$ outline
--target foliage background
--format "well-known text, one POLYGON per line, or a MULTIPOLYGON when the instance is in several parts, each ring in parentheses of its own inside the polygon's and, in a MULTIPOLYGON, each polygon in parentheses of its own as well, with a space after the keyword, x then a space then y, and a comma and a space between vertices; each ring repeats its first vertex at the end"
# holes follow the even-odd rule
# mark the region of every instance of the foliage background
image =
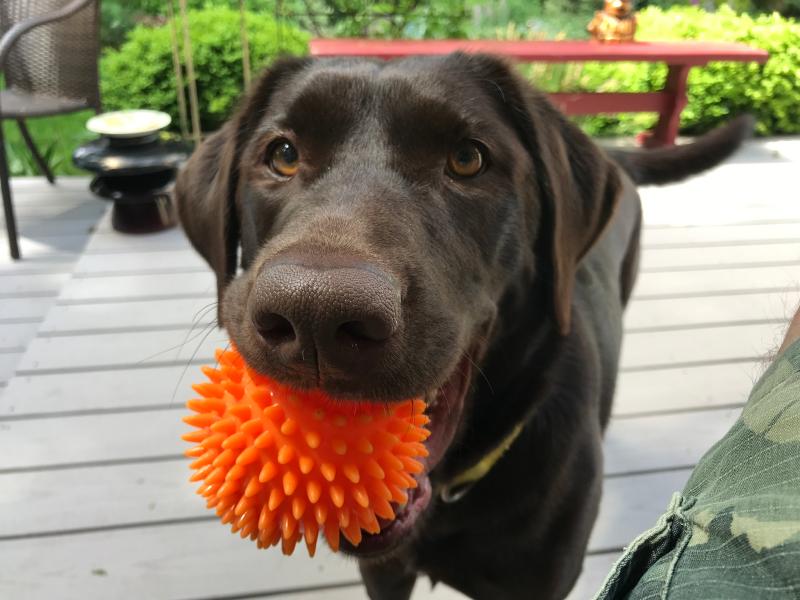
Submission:
MULTIPOLYGON (((775 13, 758 15, 738 14, 726 5, 712 14, 697 7, 673 7, 667 11, 652 6, 639 13, 639 39, 658 40, 679 40, 696 39, 745 43, 768 51, 771 59, 765 64, 717 62, 702 68, 693 68, 689 74, 688 103, 681 116, 681 132, 692 135, 700 134, 722 123, 732 115, 748 112, 757 117, 757 132, 763 135, 800 133, 800 24, 775 13)), ((654 91, 662 88, 666 77, 666 65, 656 64, 589 63, 585 66, 577 80, 566 86, 581 90, 616 92, 654 91)), ((590 117, 581 120, 585 130, 592 135, 632 135, 653 125, 656 118, 653 114, 640 113, 590 117)))
MULTIPOLYGON (((800 31, 793 17, 800 16, 800 0, 639 0, 639 39, 694 39, 738 41, 764 48, 772 54, 767 66, 719 64, 690 72, 690 101, 681 119, 684 133, 703 132, 734 114, 745 110, 756 113, 760 134, 800 133, 800 31)), ((246 0, 248 26, 254 70, 268 63, 279 49, 303 55, 309 36, 349 36, 435 38, 450 37, 524 39, 585 38, 585 26, 603 0, 377 0, 246 0)), ((164 0, 103 0, 101 34, 104 51, 101 71, 104 108, 150 107, 170 112, 177 125, 177 101, 164 0)), ((243 88, 240 50, 238 0, 188 0, 193 46, 204 131, 214 129, 225 119, 243 88)), ((527 75, 543 88, 612 91, 644 91, 658 89, 663 83, 666 69, 661 65, 591 63, 584 65, 535 65, 526 67, 527 75)), ((29 127, 57 173, 77 173, 70 160, 72 149, 90 137, 84 128, 87 112, 67 116, 29 120, 29 127)), ((628 114, 580 118, 579 122, 592 135, 632 135, 654 124, 653 114, 628 114)), ((36 170, 13 123, 4 126, 13 174, 34 174, 36 170)))
MULTIPOLYGON (((101 95, 105 110, 119 110, 132 107, 145 107, 170 113, 176 130, 179 121, 176 81, 173 62, 170 24, 161 24, 155 27, 139 25, 129 32, 127 40, 120 48, 107 50, 101 61, 101 95)), ((240 30, 240 12, 226 7, 219 7, 202 10, 191 10, 188 15, 192 52, 198 92, 202 131, 212 131, 220 127, 232 111, 243 89, 243 72, 240 30)), ((307 52, 309 35, 293 25, 277 21, 269 15, 257 15, 247 11, 245 16, 253 72, 258 72, 280 53, 301 55, 307 52)), ((182 21, 178 18, 179 45, 183 53, 182 21)))

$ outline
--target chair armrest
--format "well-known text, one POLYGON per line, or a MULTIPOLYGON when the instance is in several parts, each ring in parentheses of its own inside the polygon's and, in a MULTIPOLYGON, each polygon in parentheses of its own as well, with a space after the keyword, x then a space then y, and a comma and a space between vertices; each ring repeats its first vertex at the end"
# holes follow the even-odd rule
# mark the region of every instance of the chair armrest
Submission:
POLYGON ((36 16, 19 22, 13 25, 0 39, 0 72, 2 72, 6 57, 12 47, 21 36, 36 27, 46 24, 62 20, 71 16, 90 4, 96 0, 74 0, 61 8, 46 14, 36 16))

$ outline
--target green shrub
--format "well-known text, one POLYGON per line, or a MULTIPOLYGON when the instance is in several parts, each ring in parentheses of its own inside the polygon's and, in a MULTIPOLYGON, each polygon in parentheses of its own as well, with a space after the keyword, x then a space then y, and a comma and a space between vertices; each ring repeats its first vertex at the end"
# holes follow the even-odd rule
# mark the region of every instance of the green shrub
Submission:
MULTIPOLYGON (((173 116, 173 126, 177 127, 178 111, 177 94, 172 55, 170 23, 157 27, 138 26, 131 31, 126 42, 117 50, 108 50, 101 60, 101 83, 104 108, 110 110, 133 108, 146 108, 164 111, 173 116)), ((215 8, 189 12, 188 16, 199 100, 202 130, 209 131, 218 128, 229 116, 243 89, 243 76, 239 12, 228 8, 215 8)), ((308 35, 294 27, 282 22, 277 24, 271 16, 246 13, 252 69, 256 73, 280 54, 307 54, 308 35)), ((179 40, 182 40, 182 24, 178 21, 179 40)))
POLYGON ((409 38, 413 39, 459 37, 465 37, 470 15, 464 0, 285 0, 279 7, 280 15, 323 37, 409 38))
MULTIPOLYGON (((757 117, 757 130, 761 135, 800 133, 800 24, 775 14, 755 17, 737 14, 724 5, 714 14, 695 7, 674 7, 667 10, 652 7, 639 12, 638 40, 690 40, 739 42, 768 51, 771 57, 765 65, 719 62, 691 70, 689 75, 688 104, 682 115, 682 131, 693 134, 700 133, 721 124, 732 115, 749 112, 757 117)), ((657 64, 587 63, 577 83, 577 89, 608 92, 634 92, 655 91, 662 88, 666 75, 666 66, 657 64)), ((580 120, 587 131, 595 135, 633 134, 652 125, 657 118, 651 114, 622 114, 624 115, 588 117, 580 120)))

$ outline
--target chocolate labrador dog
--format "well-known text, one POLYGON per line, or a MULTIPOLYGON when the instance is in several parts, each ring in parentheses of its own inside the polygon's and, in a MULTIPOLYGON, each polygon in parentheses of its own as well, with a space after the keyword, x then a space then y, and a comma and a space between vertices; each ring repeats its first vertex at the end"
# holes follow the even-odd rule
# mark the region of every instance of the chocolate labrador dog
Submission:
POLYGON ((253 88, 233 118, 197 150, 178 179, 176 194, 185 233, 217 274, 220 321, 252 368, 299 388, 320 388, 345 402, 356 398, 392 402, 424 395, 432 421, 425 472, 394 520, 346 551, 357 557, 369 595, 375 599, 408 599, 419 572, 477 598, 563 599, 577 578, 599 501, 603 471, 601 445, 615 387, 622 331, 622 314, 636 277, 641 210, 634 184, 671 182, 712 167, 731 153, 753 125, 740 118, 689 146, 640 153, 604 152, 498 57, 458 54, 393 61, 285 59, 274 64, 253 88))

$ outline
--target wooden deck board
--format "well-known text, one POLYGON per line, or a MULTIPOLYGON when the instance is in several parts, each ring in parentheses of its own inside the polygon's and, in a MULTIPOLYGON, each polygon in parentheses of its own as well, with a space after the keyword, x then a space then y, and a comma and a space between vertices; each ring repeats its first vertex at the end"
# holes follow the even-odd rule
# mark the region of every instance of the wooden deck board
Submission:
MULTIPOLYGON (((78 247, 68 248, 59 248, 42 241, 21 237, 19 241, 20 252, 25 257, 25 261, 12 261, 6 253, 0 255, 0 272, 13 274, 19 271, 26 271, 46 269, 50 270, 59 267, 69 270, 79 256, 79 251, 78 247)), ((7 243, 2 247, 7 251, 7 243)))
POLYGON ((35 415, 107 411, 125 411, 164 407, 173 404, 182 406, 191 396, 190 384, 195 381, 198 367, 179 362, 171 365, 139 368, 134 371, 125 368, 66 373, 19 375, 10 381, 0 405, 0 418, 19 415, 35 415), (89 385, 93 393, 75 393, 89 385), (129 384, 135 379, 136 385, 129 384), (120 385, 126 381, 129 385, 120 385))
POLYGON ((144 273, 166 269, 207 269, 207 265, 199 255, 187 246, 183 248, 163 250, 148 252, 120 252, 109 254, 84 254, 76 265, 76 272, 89 274, 95 272, 132 271, 144 273))
POLYGON ((762 323, 753 325, 739 325, 692 329, 690 333, 685 330, 672 330, 636 333, 632 333, 626 336, 623 343, 621 366, 623 370, 639 369, 651 365, 666 366, 674 364, 713 362, 750 357, 758 357, 766 354, 779 346, 786 327, 786 323, 762 323))
MULTIPOLYGON (((203 501, 193 492, 197 485, 188 483, 189 469, 186 461, 181 455, 169 459, 96 466, 77 466, 53 470, 39 470, 24 472, 0 473, 0 487, 4 492, 0 499, 0 512, 16 516, 1 528, 0 539, 44 536, 65 531, 76 531, 94 528, 122 528, 136 524, 156 526, 165 522, 183 522, 190 520, 213 519, 213 514, 206 510, 203 501)), ((589 548, 590 552, 621 548, 655 521, 666 505, 662 499, 683 486, 690 472, 688 468, 668 473, 612 477, 606 480, 598 525, 593 533, 589 548)))
MULTIPOLYGON (((211 360, 213 348, 225 339, 215 330, 189 365, 200 338, 181 346, 198 311, 214 302, 215 278, 176 229, 147 237, 113 233, 106 213, 83 248, 80 238, 107 208, 86 194, 86 180, 67 179, 58 191, 34 179, 14 183, 18 198, 26 202, 19 222, 31 232, 29 259, 19 264, 0 259, 0 339, 15 343, 38 331, 22 353, 0 353, 0 383, 20 362, 21 373, 0 390, 0 490, 0 513, 16 517, 0 520, 0 597, 105 599, 110 598, 208 599, 215 596, 282 597, 311 600, 366 599, 353 563, 325 552, 311 562, 299 552, 288 560, 275 551, 259 552, 210 519, 188 481, 180 417, 200 360, 211 360)), ((795 168, 784 163, 726 165, 713 173, 677 186, 643 189, 645 217, 643 268, 625 323, 627 332, 615 407, 606 442, 606 486, 600 514, 582 576, 569 600, 588 599, 602 582, 620 547, 651 525, 689 475, 689 469, 736 418, 754 380, 764 369, 761 357, 773 350, 784 328, 782 321, 800 300, 800 206, 788 191, 794 189, 795 168), (765 180, 781 193, 764 193, 765 180)), ((463 596, 441 585, 433 593, 421 578, 413 599, 454 600, 463 596)), ((203 319, 212 322, 213 309, 203 319)))
POLYGON ((0 326, 5 323, 10 321, 23 319, 28 320, 42 320, 55 301, 55 296, 33 297, 12 297, 0 298, 0 326))
POLYGON ((8 352, 0 352, 0 382, 2 382, 3 386, 0 390, 0 396, 1 398, 4 390, 5 390, 8 381, 14 374, 17 364, 24 353, 21 349, 20 351, 8 352))
MULTIPOLYGON (((141 364, 149 361, 178 360, 189 358, 195 351, 197 358, 213 358, 213 349, 226 343, 225 333, 214 328, 208 328, 206 337, 203 328, 165 331, 151 330, 46 337, 39 336, 31 342, 29 355, 20 365, 20 371, 106 367, 119 364, 141 364)), ((768 323, 694 328, 690 336, 683 330, 669 330, 628 334, 624 342, 621 366, 623 370, 641 369, 647 366, 719 361, 762 356, 778 346, 784 327, 783 323, 768 323)))
POLYGON ((189 469, 185 460, 181 457, 167 461, 159 462, 142 462, 101 467, 80 467, 48 471, 0 474, 0 485, 4 491, 0 499, 0 509, 6 514, 15 514, 15 519, 4 526, 0 538, 12 536, 16 537, 42 535, 48 532, 119 526, 134 523, 153 523, 203 517, 210 515, 193 490, 194 485, 187 485, 189 469))
POLYGON ((800 265, 787 265, 738 268, 722 268, 695 270, 677 270, 669 272, 647 272, 639 274, 633 296, 634 300, 638 299, 692 297, 715 295, 738 295, 744 293, 784 291, 794 293, 800 290, 800 265))
POLYGON ((647 474, 608 478, 604 483, 603 493, 598 518, 589 543, 589 552, 596 552, 604 550, 618 550, 626 546, 641 533, 654 525, 658 518, 666 508, 673 492, 683 488, 691 473, 689 468, 661 473, 647 474))
POLYGON ((18 204, 15 200, 15 211, 24 224, 24 220, 62 220, 66 221, 73 220, 83 220, 100 217, 108 207, 104 204, 91 199, 90 200, 71 203, 55 200, 53 204, 31 205, 27 207, 24 203, 18 204))
MULTIPOLYGON (((0 580, 0 595, 8 597, 24 592, 26 598, 76 600, 117 598, 209 600, 215 596, 239 594, 246 598, 275 597, 278 590, 306 589, 313 586, 355 583, 359 578, 353 561, 328 555, 322 547, 313 561, 300 555, 286 559, 273 553, 257 552, 214 522, 85 534, 33 539, 0 544, 0 557, 9 575, 0 580)), ((586 600, 596 591, 616 558, 615 552, 586 558, 583 576, 569 600, 586 600)), ((348 586, 347 594, 335 596, 328 590, 277 595, 292 600, 362 599, 366 597, 349 593, 360 588, 348 586)), ((428 583, 422 577, 417 584, 414 600, 425 598, 448 600, 461 596, 444 589, 432 597, 427 595, 428 583)))
MULTIPOLYGON (((178 455, 188 447, 179 436, 191 429, 179 420, 185 411, 177 401, 172 409, 115 412, 36 419, 7 420, 3 422, 4 435, 0 439, 0 471, 39 468, 46 466, 112 461, 148 459, 178 455), (55 439, 59 440, 57 453, 52 448, 55 439)), ((693 465, 708 448, 732 425, 739 413, 739 409, 718 409, 689 413, 635 417, 612 420, 606 438, 605 472, 610 475, 693 465)), ((129 377, 135 381, 135 371, 129 377)))
POLYGON ((225 528, 214 522, 190 523, 110 530, 0 542, 0 562, 3 566, 3 575, 0 579, 0 597, 6 598, 111 599, 156 599, 203 598, 303 587, 358 580, 354 561, 332 556, 322 544, 315 559, 309 559, 300 552, 288 558, 275 551, 257 551, 250 542, 245 543, 225 528))
POLYGON ((23 354, 23 350, 34 336, 41 321, 64 285, 69 280, 76 261, 85 247, 93 226, 108 208, 90 196, 87 178, 60 178, 55 186, 48 186, 43 180, 36 178, 15 178, 12 182, 12 195, 18 219, 19 243, 23 260, 13 261, 7 251, 8 243, 4 223, 0 221, 0 313, 0 349, 4 352, 0 358, 0 392, 4 391, 23 354), (18 352, 8 352, 18 348, 18 352))
MULTIPOLYGON (((42 254, 32 254, 26 252, 24 260, 15 262, 0 256, 0 277, 8 275, 36 274, 41 273, 66 273, 71 272, 78 255, 72 253, 42 254)), ((25 249, 25 243, 23 239, 20 244, 23 250, 25 249)), ((7 245, 2 248, 7 248, 7 245)))
POLYGON ((693 269, 707 265, 716 267, 731 265, 750 265, 784 263, 796 265, 800 262, 800 240, 788 242, 769 244, 758 244, 718 246, 673 248, 652 248, 643 253, 640 267, 642 272, 676 269, 682 267, 689 267, 693 269))
POLYGON ((38 370, 69 369, 88 369, 118 365, 137 365, 146 366, 150 362, 180 362, 191 358, 196 351, 196 359, 213 360, 215 348, 224 346, 228 339, 223 332, 215 329, 206 337, 201 328, 189 336, 189 331, 158 331, 107 333, 82 336, 50 337, 37 337, 31 343, 27 355, 20 363, 19 370, 23 372, 38 370))
POLYGON ((1 294, 12 295, 23 297, 29 292, 49 292, 58 293, 61 288, 71 277, 70 273, 62 272, 64 273, 48 273, 16 275, 8 275, 0 277, 1 294))
POLYGON ((95 234, 87 245, 85 254, 99 254, 121 252, 149 252, 176 249, 185 250, 187 246, 186 238, 181 228, 173 228, 168 230, 151 234, 122 236, 115 231, 101 230, 95 234))
POLYGON ((29 216, 18 218, 18 225, 19 229, 27 236, 35 238, 44 238, 64 236, 72 236, 81 234, 86 236, 91 235, 98 219, 96 212, 92 213, 82 218, 60 219, 61 218, 46 219, 34 216, 29 216))
MULTIPOLYGON (((181 404, 190 396, 189 384, 197 379, 197 365, 179 361, 165 366, 140 366, 134 371, 124 368, 42 374, 36 373, 18 376, 9 382, 4 400, 0 405, 0 417, 16 415, 35 415, 157 408, 174 403, 181 404), (120 386, 120 382, 136 377, 136 385, 120 386), (91 385, 92 394, 78 394, 74 391, 82 389, 91 385)), ((709 365, 620 373, 613 414, 621 417, 656 413, 689 411, 743 404, 753 383, 764 368, 761 362, 735 362, 719 365, 709 365), (670 381, 670 386, 654 385, 654 378, 670 381)))
POLYGON ((740 414, 740 408, 710 410, 618 419, 612 419, 606 434, 604 446, 605 458, 605 473, 610 474, 632 473, 653 470, 664 470, 695 465, 709 447, 728 431, 740 414))
POLYGON ((68 331, 83 335, 87 332, 94 332, 104 329, 170 327, 177 329, 185 328, 188 332, 192 326, 203 327, 217 321, 216 297, 210 295, 206 297, 138 301, 104 302, 61 305, 54 306, 49 312, 40 329, 40 334, 45 335, 68 331))
POLYGON ((207 271, 202 272, 126 275, 115 275, 113 271, 103 277, 86 277, 84 273, 78 273, 78 277, 65 284, 58 303, 77 302, 83 303, 98 299, 118 299, 125 300, 156 296, 162 297, 169 296, 179 297, 190 295, 212 297, 216 295, 216 285, 213 275, 207 271))
POLYGON ((800 241, 800 220, 799 222, 739 225, 701 226, 648 227, 642 231, 642 244, 645 250, 651 250, 656 248, 688 246, 701 248, 711 245, 751 244, 768 243, 775 241, 796 240, 800 241))
POLYGON ((179 456, 188 446, 178 437, 189 429, 179 420, 182 415, 181 406, 177 403, 175 410, 160 410, 125 413, 97 414, 26 420, 12 420, 3 422, 3 435, 0 439, 0 471, 39 468, 46 466, 60 466, 101 461, 142 460, 165 456, 179 456), (56 453, 54 442, 57 438, 58 442, 56 453))
POLYGON ((798 292, 756 292, 748 294, 727 296, 723 295, 687 298, 676 298, 633 302, 627 310, 624 319, 626 330, 646 330, 655 328, 680 327, 686 329, 714 323, 721 324, 733 324, 745 322, 778 320, 784 322, 792 315, 797 305, 798 292))
POLYGON ((765 368, 759 360, 752 362, 734 362, 719 364, 647 370, 621 373, 618 381, 613 411, 618 416, 637 414, 691 411, 720 406, 743 405, 753 384, 765 368), (670 382, 664 386, 659 382, 670 382))
POLYGON ((29 322, 25 323, 10 323, 0 324, 0 351, 4 351, 10 348, 19 348, 23 350, 30 340, 35 334, 38 328, 38 322, 29 322))

